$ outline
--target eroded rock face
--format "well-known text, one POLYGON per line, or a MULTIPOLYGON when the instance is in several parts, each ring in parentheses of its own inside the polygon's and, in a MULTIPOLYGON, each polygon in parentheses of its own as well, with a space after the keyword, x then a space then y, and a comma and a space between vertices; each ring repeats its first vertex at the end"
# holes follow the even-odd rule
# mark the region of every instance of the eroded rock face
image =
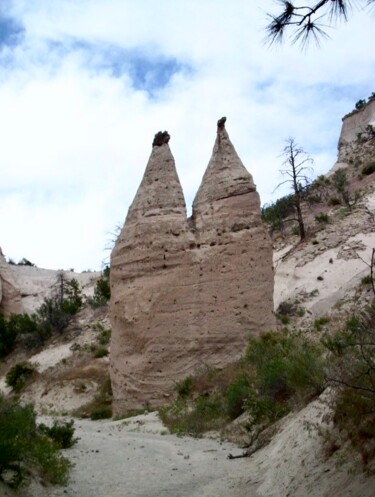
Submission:
POLYGON ((370 125, 375 126, 375 100, 370 100, 364 107, 357 111, 355 111, 348 115, 343 118, 343 123, 339 140, 339 145, 344 145, 353 141, 357 139, 357 134, 365 131, 367 125, 372 124, 370 125))
POLYGON ((244 351, 249 335, 274 327, 273 304, 273 278, 271 242, 261 223, 259 199, 252 178, 243 166, 230 141, 221 119, 212 157, 194 202, 192 219, 187 219, 184 198, 167 140, 155 142, 142 182, 128 213, 124 226, 111 256, 111 315, 112 329, 111 354, 111 373, 114 401, 114 415, 149 404, 155 406, 164 403, 174 389, 175 382, 205 365, 221 367, 237 359, 244 351))
POLYGON ((11 268, 6 261, 0 247, 0 311, 5 317, 9 317, 13 313, 22 313, 21 294, 16 282, 15 276, 11 268))

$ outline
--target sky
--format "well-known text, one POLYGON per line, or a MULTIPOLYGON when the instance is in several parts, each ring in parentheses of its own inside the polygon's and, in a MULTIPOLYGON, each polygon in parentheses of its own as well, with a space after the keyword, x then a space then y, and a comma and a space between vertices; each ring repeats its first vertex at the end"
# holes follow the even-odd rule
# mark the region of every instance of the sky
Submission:
POLYGON ((25 257, 40 267, 54 269, 99 270, 109 257, 117 227, 122 226, 143 175, 151 150, 152 139, 156 131, 167 130, 171 136, 170 144, 190 214, 192 202, 210 158, 216 134, 216 121, 223 116, 227 117, 226 129, 242 161, 253 177, 264 205, 288 192, 274 189, 280 181, 281 153, 287 139, 292 137, 315 159, 313 177, 327 172, 335 163, 342 116, 352 110, 356 102, 375 91, 375 10, 355 11, 348 22, 327 31, 331 38, 317 47, 312 44, 305 50, 288 43, 270 47, 265 42, 266 12, 279 12, 279 5, 272 0, 91 0, 0 0, 0 245, 6 257, 17 261, 25 257))

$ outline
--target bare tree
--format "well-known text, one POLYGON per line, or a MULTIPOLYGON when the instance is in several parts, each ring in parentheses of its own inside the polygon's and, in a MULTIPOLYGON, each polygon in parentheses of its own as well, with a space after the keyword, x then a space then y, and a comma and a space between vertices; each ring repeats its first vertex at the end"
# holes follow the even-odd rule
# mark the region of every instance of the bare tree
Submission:
POLYGON ((287 176, 287 179, 278 185, 275 190, 285 184, 290 184, 293 191, 294 202, 296 213, 296 220, 298 223, 300 237, 301 241, 305 239, 306 233, 301 206, 303 194, 310 182, 309 177, 305 174, 309 171, 312 172, 312 167, 307 165, 313 163, 313 159, 300 147, 295 142, 294 138, 289 138, 286 142, 287 144, 284 148, 281 157, 284 157, 283 167, 280 171, 282 175, 287 176))
POLYGON ((282 42, 286 32, 292 31, 294 34, 291 39, 292 43, 300 42, 303 47, 309 42, 311 38, 319 45, 320 39, 329 37, 324 29, 334 24, 337 20, 342 19, 347 22, 351 10, 355 6, 361 6, 365 7, 375 2, 375 0, 315 0, 314 2, 298 1, 293 2, 285 0, 280 0, 278 3, 282 5, 282 11, 277 15, 267 14, 271 20, 266 28, 267 38, 271 44, 275 42, 282 42), (305 5, 309 3, 313 5, 305 5))

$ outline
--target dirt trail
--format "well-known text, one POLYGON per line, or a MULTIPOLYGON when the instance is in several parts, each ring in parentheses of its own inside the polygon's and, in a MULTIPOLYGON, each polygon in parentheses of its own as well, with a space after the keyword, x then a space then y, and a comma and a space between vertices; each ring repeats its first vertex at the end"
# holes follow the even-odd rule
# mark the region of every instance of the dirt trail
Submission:
POLYGON ((239 497, 241 493, 239 487, 239 480, 246 472, 247 461, 243 460, 231 461, 227 459, 229 453, 241 453, 240 449, 231 444, 205 439, 181 438, 170 435, 162 435, 150 413, 148 421, 134 419, 127 425, 122 421, 96 421, 82 420, 76 421, 76 435, 80 437, 79 443, 65 453, 75 465, 71 473, 70 482, 67 487, 53 487, 48 489, 48 496, 53 497, 209 497, 239 497))

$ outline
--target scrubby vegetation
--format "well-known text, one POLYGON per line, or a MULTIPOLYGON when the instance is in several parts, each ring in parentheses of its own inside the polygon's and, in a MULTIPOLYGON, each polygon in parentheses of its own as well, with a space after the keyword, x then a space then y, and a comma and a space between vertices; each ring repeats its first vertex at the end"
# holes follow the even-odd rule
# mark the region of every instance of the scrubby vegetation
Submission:
POLYGON ((51 427, 44 424, 40 424, 38 428, 56 443, 59 449, 66 449, 71 447, 77 443, 78 439, 74 437, 74 432, 75 432, 73 420, 64 422, 55 420, 54 421, 51 427))
POLYGON ((34 365, 30 363, 25 361, 17 364, 10 369, 6 375, 6 384, 15 392, 19 393, 36 372, 36 369, 34 365))
POLYGON ((187 379, 177 384, 178 398, 172 406, 161 410, 162 418, 173 432, 197 435, 209 429, 217 429, 222 427, 230 420, 235 418, 246 411, 249 415, 248 430, 264 428, 281 416, 289 412, 292 407, 304 399, 311 399, 322 391, 324 381, 321 354, 321 347, 305 340, 301 334, 292 333, 285 330, 280 332, 272 332, 266 333, 257 338, 250 339, 247 352, 239 363, 224 371, 207 371, 194 378, 187 379))
POLYGON ((11 315, 7 320, 0 313, 0 358, 6 356, 11 353, 17 344, 21 345, 26 349, 31 349, 40 346, 55 333, 61 333, 65 330, 72 318, 79 310, 83 304, 81 290, 76 279, 66 280, 63 273, 58 273, 58 280, 51 297, 43 299, 44 301, 37 311, 31 315, 25 314, 11 315))
MULTIPOLYGON (((338 448, 344 441, 350 441, 353 447, 360 452, 366 470, 375 470, 375 302, 363 312, 349 318, 341 331, 330 334, 326 332, 320 341, 313 341, 305 334, 285 330, 266 333, 257 338, 251 338, 246 353, 238 364, 232 365, 224 370, 207 370, 176 383, 177 398, 170 406, 160 409, 162 419, 173 433, 182 434, 186 433, 197 436, 211 429, 222 430, 228 422, 246 412, 246 427, 253 439, 274 422, 295 408, 299 408, 318 396, 326 387, 331 387, 330 406, 335 430, 330 436, 338 448)), ((327 316, 314 321, 315 332, 322 332, 330 321, 327 316)), ((292 306, 285 304, 285 311, 290 314, 292 306)))
POLYGON ((75 415, 79 417, 88 418, 95 420, 110 418, 112 417, 112 391, 110 377, 108 376, 104 378, 98 393, 95 397, 92 402, 80 408, 75 411, 75 415))
MULTIPOLYGON (((27 480, 29 475, 37 473, 47 482, 62 484, 66 482, 70 466, 70 462, 59 453, 60 444, 56 443, 46 430, 37 425, 35 413, 32 406, 21 406, 13 400, 6 399, 0 395, 0 479, 11 486, 16 487, 27 480)), ((70 425, 69 432, 73 431, 73 425, 70 425)))
POLYGON ((333 404, 333 421, 338 429, 353 445, 361 454, 364 465, 369 469, 375 470, 375 371, 375 303, 371 304, 365 311, 348 319, 343 330, 332 336, 326 336, 323 340, 325 347, 330 351, 327 379, 335 388, 336 394, 333 404))
POLYGON ((110 269, 107 265, 103 272, 103 277, 99 279, 96 283, 94 291, 94 296, 88 299, 88 302, 91 307, 95 309, 103 306, 107 304, 110 298, 111 293, 109 281, 110 269))

